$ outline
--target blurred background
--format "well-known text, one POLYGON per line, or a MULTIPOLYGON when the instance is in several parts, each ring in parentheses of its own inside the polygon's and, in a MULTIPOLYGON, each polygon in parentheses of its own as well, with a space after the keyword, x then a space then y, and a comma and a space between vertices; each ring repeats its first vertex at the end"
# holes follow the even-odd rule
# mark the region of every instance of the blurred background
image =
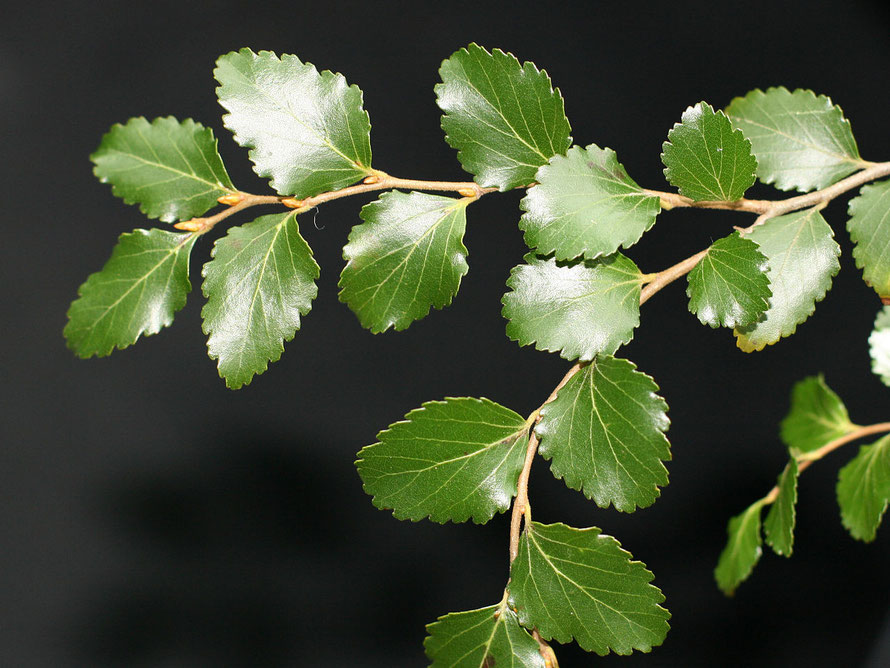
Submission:
MULTIPOLYGON (((575 143, 612 147, 632 177, 644 187, 665 188, 659 153, 667 132, 686 107, 703 99, 720 108, 752 88, 785 85, 828 94, 846 111, 865 159, 889 160, 890 9, 882 2, 607 3, 235 2, 36 2, 6 12, 0 31, 0 119, 3 129, 3 394, 0 481, 0 666, 39 667, 422 666, 424 625, 447 613, 497 602, 507 577, 508 517, 499 516, 485 526, 401 522, 371 506, 353 466, 355 453, 382 429, 425 401, 450 396, 486 396, 526 415, 544 400, 568 366, 564 359, 507 341, 499 307, 509 269, 523 258, 517 192, 486 197, 470 210, 466 241, 471 268, 452 307, 432 313, 405 332, 372 336, 336 298, 341 248, 365 198, 332 202, 300 222, 322 268, 318 299, 280 361, 239 392, 227 391, 207 356, 200 321, 200 267, 209 257, 210 243, 198 244, 192 258, 193 293, 172 327, 106 359, 75 360, 62 339, 66 309, 87 275, 103 266, 119 233, 153 225, 93 178, 88 157, 110 125, 137 115, 191 117, 215 129, 232 181, 246 192, 268 192, 221 122, 211 70, 218 55, 244 46, 295 54, 360 86, 371 118, 374 166, 401 177, 460 180, 466 177, 443 138, 433 90, 440 61, 471 41, 505 49, 548 70, 564 97, 575 143)), ((551 477, 543 461, 533 468, 530 492, 538 521, 600 526, 653 570, 673 616, 666 644, 649 654, 599 659, 574 647, 556 647, 562 666, 890 666, 890 528, 884 526, 871 546, 854 541, 841 527, 833 491, 838 470, 856 451, 853 445, 813 467, 802 477, 794 555, 788 561, 769 552, 731 600, 718 593, 712 575, 728 519, 771 488, 786 459, 777 431, 794 381, 821 371, 860 425, 890 419, 890 391, 871 373, 866 341, 880 303, 853 265, 845 226, 846 196, 825 210, 844 252, 833 290, 793 338, 754 355, 737 351, 730 331, 705 328, 688 311, 682 281, 647 302, 634 341, 621 352, 656 379, 671 409, 671 482, 655 505, 630 515, 599 508, 551 477)), ((666 213, 630 255, 644 271, 657 271, 697 251, 748 219, 729 212, 680 211, 666 213)), ((752 197, 784 196, 756 185, 752 197)))

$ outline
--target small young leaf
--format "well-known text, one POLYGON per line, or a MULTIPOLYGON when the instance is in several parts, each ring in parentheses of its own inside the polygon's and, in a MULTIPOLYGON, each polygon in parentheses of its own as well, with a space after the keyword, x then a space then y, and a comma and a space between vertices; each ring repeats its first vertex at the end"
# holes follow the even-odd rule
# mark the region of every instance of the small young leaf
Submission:
POLYGON ((208 301, 202 311, 204 332, 209 335, 208 344, 209 357, 218 360, 218 368, 228 387, 235 389, 249 383, 254 375, 265 371, 269 362, 278 361, 283 350, 283 341, 292 339, 300 324, 300 316, 307 314, 317 293, 315 281, 319 275, 319 268, 312 256, 312 251, 300 235, 296 216, 294 212, 263 216, 242 226, 230 228, 227 235, 216 242, 213 252, 213 259, 204 266, 203 292, 208 301))
POLYGON ((111 183, 113 194, 130 204, 139 204, 141 211, 150 218, 157 218, 165 222, 189 219, 201 215, 217 204, 217 198, 235 191, 217 150, 217 142, 211 130, 189 119, 179 122, 174 117, 156 118, 150 124, 144 117, 130 119, 126 125, 116 124, 103 138, 97 150, 90 156, 95 165, 94 174, 104 183, 111 183))
POLYGON ((580 489, 602 507, 612 504, 620 511, 630 512, 651 505, 659 495, 659 487, 668 484, 668 473, 662 462, 671 459, 670 446, 663 433, 669 426, 666 403, 656 392, 659 388, 650 377, 638 371, 631 362, 606 355, 599 356, 573 376, 553 400, 542 408, 536 431, 541 438, 539 453, 552 460, 551 468, 555 476, 563 479, 571 489, 580 489))
POLYGON ((121 235, 108 261, 100 271, 91 275, 79 288, 79 298, 73 302, 68 312, 69 321, 64 331, 69 347, 81 358, 108 356, 115 347, 122 349, 136 342, 140 335, 153 335, 172 323, 175 312, 183 307, 191 287, 188 276, 189 256, 198 235, 192 233, 178 234, 158 229, 139 230, 121 235))
POLYGON ((650 583, 654 576, 611 536, 602 535, 599 528, 576 529, 562 524, 545 525, 533 522, 522 533, 518 556, 511 566, 510 605, 517 609, 520 623, 528 628, 536 628, 544 638, 566 643, 574 638, 583 649, 605 655, 612 651, 623 656, 635 650, 646 652, 663 642, 669 629, 670 613, 658 604, 664 601, 662 593, 650 583))
POLYGON ((890 301, 890 258, 885 251, 890 243, 890 179, 876 184, 867 185, 862 188, 859 195, 850 201, 848 212, 850 216, 847 226, 851 238, 854 243, 853 254, 857 267, 863 270, 863 278, 877 293, 884 300, 890 301))
POLYGON ((529 62, 521 65, 514 55, 496 49, 490 52, 474 43, 460 50, 442 63, 440 74, 443 83, 436 85, 437 103, 444 112, 442 123, 448 144, 458 150, 458 160, 482 187, 498 187, 501 191, 533 183, 538 166, 545 165, 552 156, 564 153, 571 145, 570 128, 559 91, 553 89, 548 75, 529 62))
POLYGON ((792 456, 815 450, 831 441, 847 434, 855 429, 855 425, 850 421, 847 410, 840 398, 826 385, 823 376, 810 376, 794 385, 791 397, 791 406, 788 414, 781 423, 781 437, 792 456))
POLYGON ((427 626, 428 635, 424 642, 426 654, 433 662, 430 668, 546 668, 544 659, 540 653, 538 643, 519 623, 517 614, 504 603, 476 610, 447 614, 427 626))
POLYGON ((514 267, 506 285, 513 290, 503 296, 503 316, 508 319, 507 336, 524 346, 534 342, 538 350, 559 351, 562 358, 588 360, 600 353, 611 354, 633 337, 633 329, 639 325, 639 305, 642 275, 634 263, 619 252, 594 261, 580 261, 568 264, 528 255, 526 264, 514 267))
POLYGON ((761 509, 764 501, 758 500, 743 512, 730 520, 727 531, 728 535, 728 542, 721 554, 715 572, 715 577, 719 588, 727 595, 732 595, 740 583, 747 579, 762 554, 761 523, 761 509))
POLYGON ((878 314, 875 321, 873 330, 869 338, 870 354, 872 361, 872 371, 879 376, 885 385, 890 386, 890 306, 884 306, 878 314))
POLYGON ((795 507, 797 500, 797 483, 799 472, 797 460, 792 457, 777 482, 779 493, 772 505, 764 522, 764 532, 766 541, 777 554, 788 557, 792 554, 793 542, 793 534, 796 517, 795 507))
POLYGON ((769 306, 771 297, 770 282, 767 276, 767 260, 752 240, 741 237, 737 231, 713 243, 707 253, 688 275, 689 310, 696 314, 701 322, 712 327, 738 327, 750 324, 758 320, 769 306))
POLYGON ((782 87, 768 89, 765 93, 758 89, 751 91, 744 97, 735 98, 726 109, 726 113, 736 127, 740 128, 751 142, 758 164, 757 175, 760 180, 783 190, 797 189, 804 192, 826 187, 866 165, 860 157, 848 120, 844 118, 841 109, 825 96, 816 96, 812 91, 797 89, 793 93, 782 87))
POLYGON ((874 540, 883 515, 890 501, 890 436, 885 436, 874 444, 861 446, 858 455, 840 470, 837 486, 837 495, 841 513, 842 522, 854 538, 867 542, 874 540))
POLYGON ((816 209, 810 209, 773 218, 754 228, 746 237, 757 244, 761 253, 766 256, 771 292, 770 305, 761 319, 749 325, 736 328, 737 346, 745 352, 758 351, 794 333, 798 325, 804 322, 815 310, 816 303, 824 298, 831 286, 833 277, 839 270, 840 248, 833 238, 833 231, 816 209))
POLYGON ((477 523, 484 523, 509 508, 523 463, 528 423, 518 414, 487 399, 449 398, 440 402, 429 402, 378 434, 379 442, 361 449, 356 464, 366 492, 373 496, 373 504, 380 509, 392 509, 396 518, 416 521, 428 516, 435 522, 463 522, 471 518, 477 523))
POLYGON ((556 155, 536 172, 537 185, 530 189, 521 203, 524 213, 518 226, 525 231, 526 244, 541 254, 555 253, 556 260, 570 260, 582 255, 589 260, 614 253, 618 248, 632 246, 653 225, 660 210, 660 198, 647 194, 630 178, 612 150, 592 144, 586 148, 572 147, 565 156, 556 155))
POLYGON ((442 308, 450 304, 468 268, 466 260, 467 250, 462 242, 466 224, 466 207, 471 200, 467 198, 458 199, 416 192, 408 193, 393 191, 382 195, 380 199, 363 207, 361 216, 365 223, 353 227, 342 253, 348 262, 341 275, 339 298, 354 311, 363 325, 376 334, 391 327, 400 331, 427 315, 431 307, 442 308))
POLYGON ((245 48, 219 57, 214 75, 220 85, 217 90, 219 102, 229 113, 224 116, 224 125, 233 132, 238 144, 251 149, 249 154, 258 175, 270 178, 272 187, 281 195, 295 195, 302 198, 345 187, 372 173, 369 116, 363 108, 362 93, 357 86, 347 84, 344 76, 326 71, 319 73, 313 64, 301 62, 296 56, 285 54, 280 57, 269 51, 254 52, 245 48))
POLYGON ((716 111, 706 102, 701 102, 683 112, 680 124, 675 124, 663 146, 662 162, 666 165, 665 177, 683 195, 697 201, 711 200, 730 201, 741 199, 746 190, 754 184, 757 161, 751 151, 751 143, 740 130, 734 129, 731 122, 721 110, 716 111))

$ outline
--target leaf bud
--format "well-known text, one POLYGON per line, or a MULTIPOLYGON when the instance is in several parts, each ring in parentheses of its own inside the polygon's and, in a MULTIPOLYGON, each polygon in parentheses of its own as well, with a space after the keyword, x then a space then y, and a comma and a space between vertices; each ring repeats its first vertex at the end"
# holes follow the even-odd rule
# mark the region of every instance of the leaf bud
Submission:
POLYGON ((282 198, 281 203, 286 207, 294 209, 301 208, 303 205, 303 200, 297 199, 293 197, 282 198))
POLYGON ((240 193, 234 193, 222 196, 217 199, 219 203, 224 205, 233 206, 239 203, 245 199, 244 194, 240 193))

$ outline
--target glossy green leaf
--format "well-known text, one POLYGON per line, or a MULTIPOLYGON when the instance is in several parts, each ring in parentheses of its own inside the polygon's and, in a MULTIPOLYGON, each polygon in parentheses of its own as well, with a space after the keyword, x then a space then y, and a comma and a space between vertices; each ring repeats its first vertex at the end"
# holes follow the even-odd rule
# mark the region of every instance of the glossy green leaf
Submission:
POLYGON ((681 118, 681 123, 675 124, 663 146, 662 162, 666 165, 665 177, 683 195, 697 201, 713 200, 730 201, 741 199, 746 190, 754 184, 757 161, 751 151, 751 143, 740 130, 734 129, 731 122, 721 110, 716 111, 705 101, 686 109, 681 118))
POLYGON ((791 556, 793 546, 793 535, 796 518, 797 484, 799 469, 796 459, 792 458, 780 476, 777 483, 779 494, 771 506, 764 523, 764 532, 766 541, 778 555, 791 556))
POLYGON ((601 353, 611 354, 633 337, 633 329, 639 325, 639 305, 642 275, 634 263, 622 254, 618 253, 597 260, 563 263, 527 255, 527 263, 513 268, 506 285, 513 290, 503 296, 503 315, 508 319, 507 336, 524 346, 534 342, 538 350, 559 351, 562 358, 588 360, 601 353))
POLYGON ((496 49, 490 52, 474 43, 460 50, 442 63, 440 74, 443 83, 436 85, 437 103, 444 112, 442 123, 448 144, 458 150, 458 158, 465 170, 473 174, 480 185, 505 190, 533 183, 538 167, 547 163, 552 156, 564 153, 571 145, 570 128, 559 91, 553 89, 548 75, 529 62, 522 64, 511 54, 496 49))
POLYGON ((653 575, 612 537, 602 534, 599 528, 576 529, 562 524, 547 525, 531 522, 522 534, 518 555, 511 568, 510 604, 517 609, 520 622, 528 628, 536 627, 543 638, 565 643, 574 639, 583 649, 604 655, 612 651, 618 654, 629 654, 634 650, 647 651, 663 642, 669 629, 670 613, 659 605, 665 598, 651 583, 653 575))
POLYGON ((886 252, 890 242, 890 179, 876 184, 867 185, 862 188, 859 195, 850 201, 848 212, 850 216, 847 226, 851 238, 854 243, 853 254, 857 267, 863 270, 863 278, 878 294, 882 299, 890 300, 890 256, 886 252))
POLYGON ((740 236, 738 232, 733 233, 713 243, 707 253, 689 273, 687 293, 690 311, 696 314, 701 322, 712 327, 737 327, 750 324, 758 320, 769 306, 771 294, 770 281, 767 275, 767 261, 754 242, 740 236))
POLYGON ((263 216, 242 226, 230 228, 227 235, 216 242, 213 252, 213 259, 204 266, 203 292, 208 301, 202 311, 204 332, 209 335, 207 344, 210 357, 218 360, 218 368, 228 387, 235 389, 249 383, 254 375, 265 371, 269 362, 278 361, 283 350, 283 341, 292 339, 300 324, 300 317, 308 312, 317 293, 315 281, 319 275, 319 268, 312 256, 312 251, 300 235, 296 216, 294 212, 263 216))
POLYGON ((715 572, 715 578, 720 589, 727 595, 732 595, 738 586, 749 576, 762 554, 761 523, 761 511, 764 500, 758 500, 743 512, 730 520, 727 531, 728 535, 728 542, 721 554, 715 572))
POLYGON ((466 223, 466 208, 471 199, 446 197, 416 192, 406 193, 394 191, 382 195, 380 199, 364 206, 360 214, 365 223, 353 227, 342 253, 348 262, 341 275, 339 298, 355 312, 363 325, 376 334, 392 327, 399 331, 427 315, 431 307, 442 308, 450 304, 468 270, 463 239, 466 223))
POLYGON ((842 522, 854 538, 867 542, 873 541, 884 514, 890 502, 890 436, 885 436, 874 444, 861 446, 858 455, 840 470, 837 486, 837 495, 841 513, 842 522))
POLYGON ((524 213, 518 226, 525 231, 525 242, 541 254, 554 254, 557 260, 569 260, 581 256, 590 259, 614 253, 618 248, 632 246, 653 225, 661 207, 659 197, 649 195, 629 177, 613 151, 592 144, 586 148, 574 147, 564 156, 555 156, 536 173, 537 185, 530 189, 521 203, 524 213))
POLYGON ((758 351, 794 333, 798 325, 806 320, 815 310, 816 303, 824 298, 832 284, 832 278, 839 270, 840 246, 834 241, 832 229, 815 208, 770 219, 753 229, 746 237, 757 244, 761 253, 766 257, 771 291, 770 305, 761 319, 755 323, 735 329, 738 347, 745 352, 758 351))
POLYGON ((876 318, 873 330, 869 338, 870 355, 872 360, 872 371, 879 376, 885 385, 890 386, 890 306, 884 306, 879 312, 876 318))
POLYGON ((249 154, 258 175, 270 178, 272 187, 281 195, 295 195, 302 198, 345 187, 371 174, 370 120, 363 107, 362 94, 357 86, 347 84, 344 76, 327 71, 318 72, 314 65, 301 62, 296 56, 285 54, 280 57, 269 51, 254 52, 245 48, 219 57, 214 74, 220 85, 217 90, 219 102, 229 113, 224 116, 225 126, 232 131, 238 144, 250 148, 249 154))
POLYGON ((441 617, 435 622, 427 625, 428 635, 424 642, 427 656, 433 661, 430 668, 546 668, 537 642, 519 623, 516 613, 503 603, 476 610, 449 614, 441 617))
POLYGON ((392 509, 395 518, 417 520, 427 517, 437 522, 463 522, 471 518, 478 523, 483 523, 509 508, 524 460, 529 424, 516 413, 487 399, 449 398, 440 402, 429 402, 378 434, 379 442, 359 451, 357 466, 365 491, 372 496, 374 505, 382 509, 392 509))
POLYGON ((563 478, 570 488, 581 490, 603 508, 613 504, 618 510, 628 512, 651 505, 659 495, 659 487, 668 484, 668 473, 662 462, 671 459, 670 446, 664 434, 669 425, 666 402, 656 393, 658 387, 650 377, 638 371, 631 362, 606 355, 599 356, 573 376, 559 392, 556 398, 542 408, 536 432, 541 438, 539 452, 551 462, 551 469, 556 477, 563 478))
POLYGON ((850 421, 847 410, 840 398, 826 385, 823 377, 819 375, 809 377, 796 383, 792 391, 790 411, 781 424, 781 437, 792 456, 816 450, 829 442, 850 433, 856 426, 850 421))
POLYGON ((217 204, 217 198, 235 191, 217 150, 217 142, 211 130, 189 119, 179 122, 174 117, 156 118, 150 124, 144 117, 130 119, 126 125, 116 124, 103 138, 97 150, 90 156, 95 165, 94 174, 104 183, 111 183, 113 194, 130 204, 139 204, 141 211, 150 218, 157 218, 165 222, 189 219, 201 215, 217 204))
POLYGON ((793 93, 782 87, 773 87, 764 92, 758 89, 751 91, 744 97, 735 98, 727 108, 726 113, 737 128, 741 129, 751 142, 758 164, 757 175, 760 180, 783 190, 795 189, 805 191, 824 188, 866 165, 860 157, 849 123, 843 116, 841 109, 825 96, 816 96, 812 91, 797 89, 793 93))
POLYGON ((64 331, 68 345, 79 357, 108 356, 115 347, 122 349, 136 342, 140 335, 155 334, 172 323, 175 312, 183 307, 191 287, 188 276, 189 255, 197 237, 194 233, 178 234, 158 229, 139 230, 121 235, 108 261, 100 271, 89 276, 79 289, 79 298, 73 302, 68 312, 69 320, 64 331))

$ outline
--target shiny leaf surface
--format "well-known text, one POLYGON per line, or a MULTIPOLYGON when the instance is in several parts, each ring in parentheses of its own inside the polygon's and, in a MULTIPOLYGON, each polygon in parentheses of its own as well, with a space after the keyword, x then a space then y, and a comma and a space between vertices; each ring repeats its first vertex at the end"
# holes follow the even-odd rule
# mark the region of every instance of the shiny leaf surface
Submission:
POLYGON ((534 182, 537 169, 555 155, 564 153, 571 144, 569 123, 565 116, 563 101, 559 91, 553 89, 548 75, 529 62, 522 64, 511 54, 496 49, 490 52, 474 43, 459 50, 441 64, 440 75, 443 83, 436 85, 437 103, 443 111, 442 124, 448 144, 458 150, 458 160, 480 185, 507 190, 534 182))
POLYGON ((213 252, 213 259, 204 266, 202 288, 207 301, 202 311, 204 332, 208 335, 208 351, 211 359, 218 359, 218 368, 228 387, 235 389, 249 383, 253 376, 265 371, 269 362, 278 361, 283 350, 283 341, 292 339, 300 324, 300 317, 308 312, 317 293, 315 281, 320 274, 309 247, 300 235, 295 212, 263 216, 242 226, 230 228, 227 235, 216 242, 213 252))
POLYGON ((656 393, 658 387, 650 377, 638 371, 631 362, 606 355, 596 358, 572 377, 553 401, 544 406, 536 430, 541 439, 539 451, 546 459, 551 459, 551 471, 573 489, 579 489, 603 508, 613 504, 619 510, 627 512, 651 505, 659 495, 659 487, 668 484, 668 473, 662 462, 670 459, 670 446, 664 434, 669 425, 666 402, 656 393))
POLYGON ((633 650, 648 651, 663 641, 669 629, 670 613, 659 605, 665 598, 651 583, 653 575, 612 537, 602 534, 598 528, 577 529, 561 524, 546 525, 532 522, 522 534, 518 555, 511 568, 510 604, 518 609, 519 620, 526 627, 536 627, 544 638, 566 643, 574 639, 583 649, 604 655, 612 651, 618 654, 630 654, 633 650))
POLYGON ((796 383, 792 391, 790 411, 781 424, 781 437, 792 456, 815 450, 831 441, 850 433, 856 428, 850 421, 847 410, 840 398, 827 386, 821 375, 809 377, 796 383))
POLYGON ((863 278, 878 294, 882 299, 890 300, 890 257, 887 253, 887 249, 890 244, 890 179, 876 184, 864 186, 857 197, 849 202, 849 218, 847 226, 850 236, 854 243, 853 254, 857 267, 863 270, 863 278))
POLYGON ((884 514, 890 501, 890 436, 885 436, 874 444, 861 446, 858 455, 840 470, 837 486, 837 495, 841 513, 842 522, 854 538, 867 542, 873 541, 884 514))
POLYGON ((219 102, 229 113, 224 116, 224 125, 233 132, 238 144, 251 149, 249 153, 257 174, 271 179, 271 185, 280 195, 295 195, 302 198, 345 187, 371 174, 370 120, 363 107, 362 94, 357 86, 348 84, 343 76, 329 71, 318 72, 314 65, 301 62, 296 56, 285 54, 280 57, 269 51, 253 52, 247 48, 219 57, 214 74, 220 85, 217 90, 219 102))
POLYGON ((348 304, 364 326, 376 334, 392 327, 397 330, 405 329, 415 320, 426 317, 431 307, 442 308, 450 304, 468 270, 463 237, 466 225, 466 208, 471 198, 458 199, 416 192, 409 193, 389 192, 364 207, 360 213, 364 223, 353 227, 342 253, 347 262, 340 279, 340 300, 348 304))
POLYGON ((374 505, 382 509, 392 509, 395 518, 417 520, 427 517, 437 522, 464 522, 471 518, 478 523, 483 523, 509 508, 524 459, 529 425, 516 413, 487 399, 449 398, 444 401, 424 403, 423 407, 407 414, 404 421, 398 422, 378 434, 379 442, 359 451, 357 466, 365 491, 372 496, 374 505))
POLYGON ((630 178, 612 150, 592 144, 586 148, 574 147, 564 156, 555 156, 536 173, 537 185, 530 189, 520 205, 525 212, 520 221, 520 228, 524 230, 526 244, 541 254, 554 254, 557 260, 569 260, 583 255, 588 260, 614 253, 618 248, 632 246, 653 225, 660 210, 660 199, 656 196, 648 195, 630 178))
POLYGON ((732 518, 727 526, 728 542, 721 554, 715 572, 715 577, 719 588, 727 595, 732 595, 738 586, 749 576, 762 554, 761 523, 761 511, 763 503, 760 499, 750 506, 742 513, 732 518))
POLYGON ((872 363, 872 371, 879 376, 885 385, 890 386, 890 306, 885 306, 879 312, 875 321, 873 330, 869 338, 869 346, 872 363))
POLYGON ((793 547, 793 535, 796 518, 797 486, 799 471, 797 461, 792 457, 777 482, 779 494, 771 506, 763 526, 766 541, 778 555, 791 556, 793 547))

